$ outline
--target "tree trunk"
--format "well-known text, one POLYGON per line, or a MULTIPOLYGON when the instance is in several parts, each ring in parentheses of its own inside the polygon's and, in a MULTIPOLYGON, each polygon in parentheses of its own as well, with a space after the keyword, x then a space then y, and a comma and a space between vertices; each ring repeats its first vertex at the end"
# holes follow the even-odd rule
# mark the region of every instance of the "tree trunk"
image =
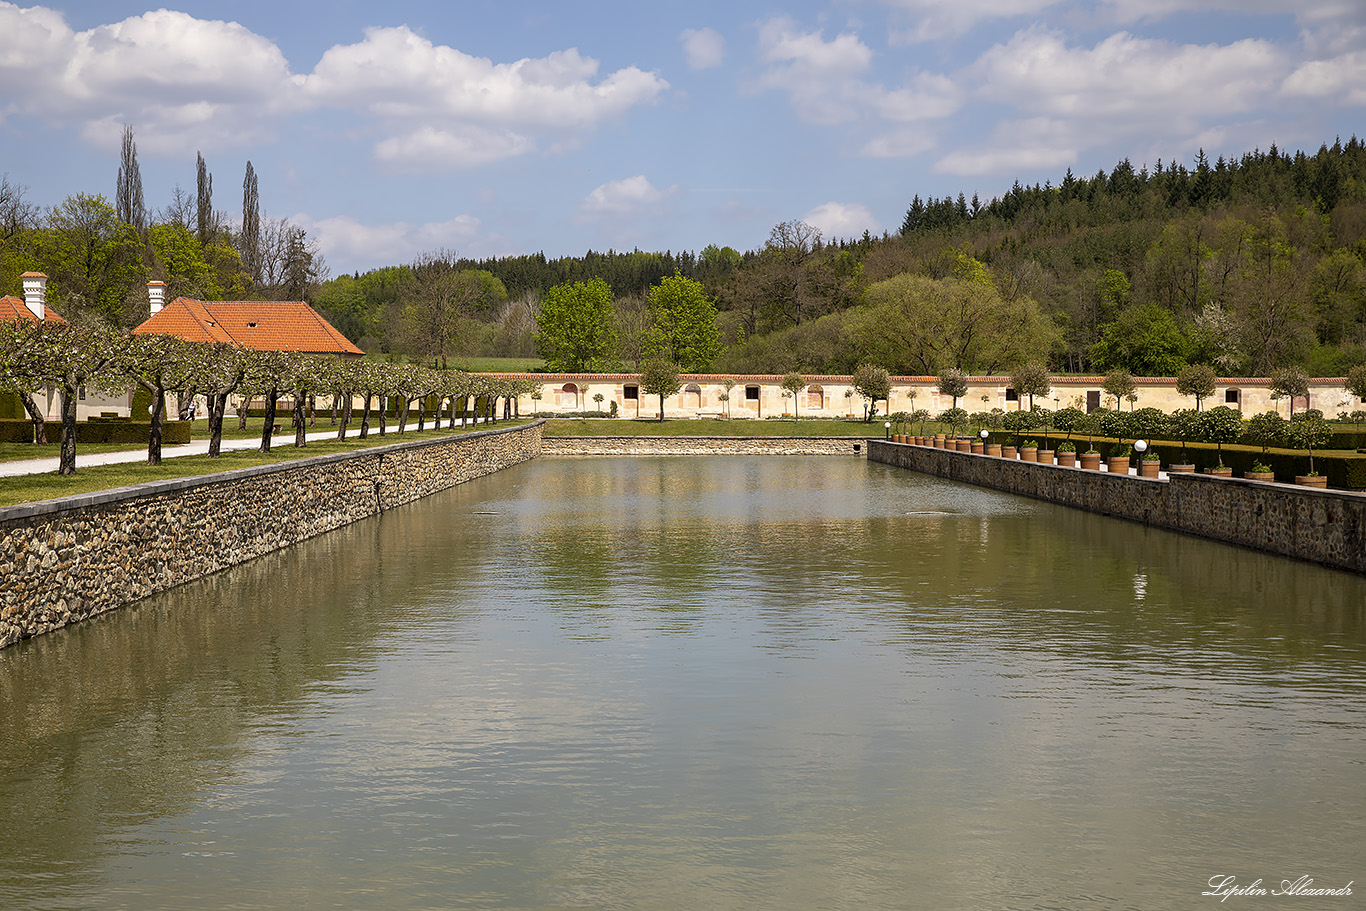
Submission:
POLYGON ((389 403, 389 398, 387 394, 380 394, 380 407, 378 413, 378 434, 382 437, 387 435, 387 411, 389 403))
MULTIPOLYGON (((352 395, 350 390, 340 394, 345 397, 340 399, 340 408, 341 414, 337 437, 337 441, 344 441, 345 439, 351 416, 352 406, 352 395)), ((338 399, 334 398, 334 413, 337 406, 338 399)))
POLYGON ((310 404, 312 398, 307 396, 305 390, 297 389, 295 393, 293 409, 293 418, 295 426, 295 435, 294 446, 301 449, 307 445, 306 439, 308 423, 308 418, 305 413, 305 407, 311 416, 312 410, 310 404))
POLYGON ((368 438, 370 422, 371 400, 373 393, 367 389, 364 393, 364 406, 359 438, 363 439, 368 438))
POLYGON ((78 390, 78 385, 63 386, 61 391, 62 419, 59 465, 58 473, 65 476, 74 474, 76 470, 76 425, 78 390))
POLYGON ((226 393, 212 395, 209 400, 209 443, 208 456, 215 459, 220 457, 222 428, 228 396, 226 393))
POLYGON ((265 415, 259 451, 268 454, 271 450, 273 427, 276 415, 276 407, 278 395, 278 390, 272 389, 265 394, 265 415))
POLYGON ((19 396, 24 407, 29 416, 33 426, 33 442, 38 445, 43 445, 47 443, 45 423, 45 415, 37 406, 32 394, 28 392, 20 392, 19 396))
POLYGON ((418 398, 418 421, 417 432, 420 433, 424 431, 425 425, 426 402, 427 398, 425 395, 418 398))
POLYGON ((153 466, 162 464, 162 456, 163 428, 165 408, 165 390, 155 386, 144 384, 144 388, 153 395, 150 419, 150 425, 147 464, 153 466))
POLYGON ((316 403, 314 395, 309 395, 307 401, 307 411, 308 427, 312 427, 316 426, 316 403))
POLYGON ((408 418, 410 406, 410 399, 405 395, 400 408, 398 428, 398 433, 401 435, 406 432, 406 425, 408 418))
POLYGON ((332 399, 331 412, 331 425, 335 427, 337 425, 339 398, 338 394, 334 394, 332 399))

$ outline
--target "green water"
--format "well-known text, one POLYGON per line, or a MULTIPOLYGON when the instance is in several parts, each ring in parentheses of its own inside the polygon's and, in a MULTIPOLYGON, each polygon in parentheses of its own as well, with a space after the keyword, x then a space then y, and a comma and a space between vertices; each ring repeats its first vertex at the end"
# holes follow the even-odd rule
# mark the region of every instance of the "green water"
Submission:
MULTIPOLYGON (((1304 875, 1333 888, 1361 879, 1366 863, 1366 579, 844 458, 540 459, 100 619, 0 651, 0 907, 7 909, 759 909, 1196 908, 1221 904, 1202 893, 1216 874, 1273 887, 1304 875)), ((1352 897, 1230 898, 1223 906, 1356 908, 1366 884, 1352 897)))

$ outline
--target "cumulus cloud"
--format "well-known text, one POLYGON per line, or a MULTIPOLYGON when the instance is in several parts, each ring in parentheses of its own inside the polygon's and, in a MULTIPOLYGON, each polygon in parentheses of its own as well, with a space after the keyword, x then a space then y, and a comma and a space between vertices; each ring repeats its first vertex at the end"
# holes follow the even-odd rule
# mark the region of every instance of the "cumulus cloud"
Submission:
POLYGON ((759 88, 785 91, 797 116, 805 122, 822 125, 852 123, 869 118, 903 122, 947 117, 961 106, 960 94, 950 78, 917 72, 910 75, 905 86, 889 89, 866 78, 873 61, 873 51, 854 34, 846 33, 827 41, 820 32, 802 32, 790 19, 779 17, 764 22, 759 32, 759 55, 767 68, 758 81, 759 88))
POLYGON ((1352 105, 1366 105, 1366 53, 1350 52, 1331 59, 1312 61, 1301 65, 1286 78, 1282 91, 1289 98, 1327 98, 1342 99, 1352 105))
POLYGON ((380 141, 375 147, 375 157, 382 162, 395 164, 401 169, 434 170, 473 167, 525 154, 535 147, 531 138, 506 130, 498 130, 479 127, 459 127, 444 131, 428 126, 380 141))
POLYGON ((316 238, 320 248, 328 260, 357 264, 356 268, 412 261, 420 251, 445 248, 464 249, 479 237, 481 224, 475 216, 461 215, 447 221, 416 224, 401 222, 382 224, 365 224, 349 216, 313 219, 306 215, 298 215, 290 220, 306 229, 311 237, 316 238))
POLYGON ((594 189, 580 204, 580 211, 589 215, 615 214, 620 215, 641 213, 659 205, 676 192, 676 186, 661 190, 654 187, 643 174, 606 183, 594 189))
POLYGON ((875 234, 882 232, 882 226, 867 207, 861 204, 838 203, 832 201, 816 207, 803 216, 802 220, 820 230, 825 238, 858 237, 866 230, 875 234))
POLYGON ((724 38, 717 32, 709 27, 701 29, 686 29, 680 35, 686 60, 691 68, 697 70, 720 66, 724 60, 725 48, 724 38))
POLYGON ((181 12, 162 9, 82 32, 72 31, 60 13, 41 7, 25 9, 0 1, 0 33, 6 36, 0 58, 0 108, 9 113, 82 123, 86 139, 99 143, 115 142, 122 122, 137 123, 140 149, 157 152, 185 151, 195 141, 233 144, 261 136, 261 122, 298 106, 298 86, 277 46, 236 23, 198 19, 181 12))
POLYGON ((1037 15, 1058 4, 1061 0, 951 0, 885 0, 898 14, 898 20, 911 22, 907 27, 892 29, 892 39, 910 43, 926 42, 965 35, 981 23, 990 20, 1037 15))

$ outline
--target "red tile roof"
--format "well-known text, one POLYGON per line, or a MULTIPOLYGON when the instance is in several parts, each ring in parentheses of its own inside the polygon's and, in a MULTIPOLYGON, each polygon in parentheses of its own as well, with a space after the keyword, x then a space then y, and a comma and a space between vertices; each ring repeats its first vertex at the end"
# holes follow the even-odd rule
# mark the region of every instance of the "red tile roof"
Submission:
MULTIPOLYGON (((7 322, 22 319, 37 322, 36 318, 23 299, 15 296, 0 297, 0 322, 7 322)), ((44 306, 44 322, 51 323, 66 324, 65 320, 50 307, 44 306)))
POLYGON ((364 353, 303 301, 205 301, 177 298, 134 330, 134 334, 157 334, 172 335, 194 342, 226 342, 256 350, 280 350, 310 353, 360 355, 364 353))

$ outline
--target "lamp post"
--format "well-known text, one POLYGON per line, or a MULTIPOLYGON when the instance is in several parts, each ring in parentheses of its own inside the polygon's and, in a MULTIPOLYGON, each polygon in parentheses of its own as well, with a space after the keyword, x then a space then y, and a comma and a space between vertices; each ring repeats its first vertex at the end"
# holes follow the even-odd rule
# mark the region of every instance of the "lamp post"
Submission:
POLYGON ((891 421, 886 421, 888 422, 884 422, 885 440, 890 440, 890 433, 891 421))
POLYGON ((1133 445, 1133 449, 1136 454, 1139 463, 1137 473, 1142 475, 1142 465, 1145 453, 1148 447, 1148 442, 1142 439, 1137 439, 1133 445))

